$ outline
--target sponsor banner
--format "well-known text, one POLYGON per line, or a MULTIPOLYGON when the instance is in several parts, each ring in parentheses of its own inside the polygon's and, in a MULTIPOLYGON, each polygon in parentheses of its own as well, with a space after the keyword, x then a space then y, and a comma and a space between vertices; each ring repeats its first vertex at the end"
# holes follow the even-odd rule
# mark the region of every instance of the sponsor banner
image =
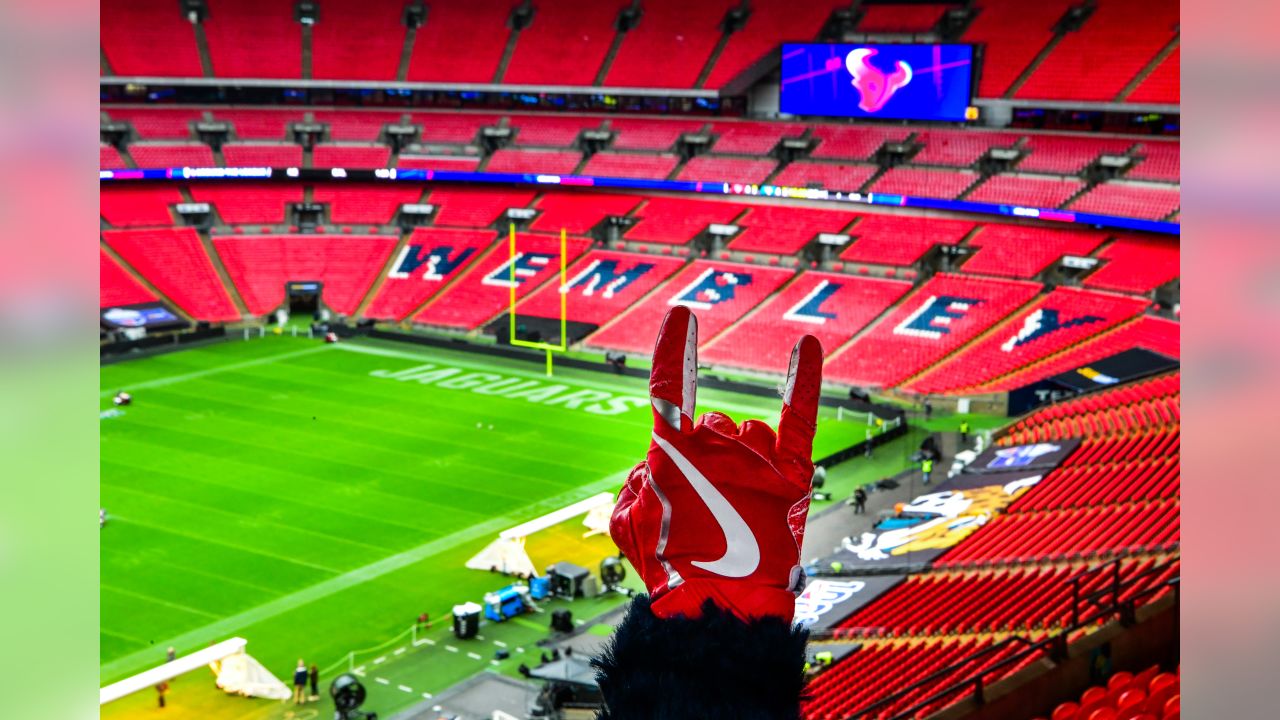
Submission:
POLYGON ((796 599, 794 625, 820 631, 829 629, 903 580, 906 575, 870 575, 858 577, 813 578, 796 599))
POLYGON ((996 473, 1010 471, 1048 470, 1054 468, 1073 452, 1080 443, 1079 438, 1068 439, 1005 447, 994 445, 988 448, 964 469, 964 473, 996 473))
POLYGON ((144 303, 120 307, 104 308, 100 310, 100 324, 107 329, 121 329, 144 328, 150 330, 158 330, 187 327, 187 323, 180 318, 163 303, 144 303))
POLYGON ((1041 480, 1045 473, 1024 471, 956 476, 940 484, 935 492, 919 495, 903 506, 898 516, 884 520, 873 530, 845 538, 839 551, 824 562, 834 561, 854 570, 872 567, 894 568, 900 566, 927 564, 977 530, 1041 480))
POLYGON ((1050 378, 1051 381, 1079 392, 1085 392, 1127 382, 1131 380, 1174 369, 1179 366, 1179 361, 1142 348, 1133 348, 1050 378))

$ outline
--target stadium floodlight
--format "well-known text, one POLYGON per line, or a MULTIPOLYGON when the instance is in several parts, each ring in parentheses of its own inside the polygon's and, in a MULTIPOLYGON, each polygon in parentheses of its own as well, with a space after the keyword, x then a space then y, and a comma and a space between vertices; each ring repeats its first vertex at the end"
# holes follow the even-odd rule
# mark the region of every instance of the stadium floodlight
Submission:
POLYGON ((567 233, 563 227, 560 233, 560 280, 559 284, 560 308, 560 336, 558 344, 526 340, 517 338, 517 317, 516 313, 517 297, 516 264, 518 260, 515 223, 509 223, 509 248, 508 269, 509 291, 509 343, 514 346, 546 351, 546 373, 548 377, 553 376, 553 352, 567 352, 567 233))

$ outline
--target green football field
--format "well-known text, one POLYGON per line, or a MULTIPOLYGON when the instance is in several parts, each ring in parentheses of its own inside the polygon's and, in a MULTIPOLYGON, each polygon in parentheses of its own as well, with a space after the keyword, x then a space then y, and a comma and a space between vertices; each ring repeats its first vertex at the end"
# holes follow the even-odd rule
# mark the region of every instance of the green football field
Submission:
MULTIPOLYGON (((297 658, 336 668, 349 651, 393 642, 421 611, 446 620, 451 606, 507 584, 502 578, 464 568, 464 563, 503 530, 601 492, 614 492, 647 447, 650 418, 644 380, 562 368, 549 380, 538 364, 371 339, 324 345, 312 340, 271 336, 251 341, 235 341, 107 366, 101 370, 101 409, 111 411, 114 392, 127 389, 136 401, 119 415, 107 412, 101 421, 101 501, 110 519, 101 534, 101 681, 111 682, 158 664, 170 645, 181 655, 234 636, 247 638, 249 653, 286 681, 297 658)), ((448 656, 423 645, 402 662, 406 677, 369 691, 382 707, 406 705, 491 665, 488 652, 475 665, 433 661, 448 656)), ((591 566, 613 550, 605 537, 581 542, 579 518, 530 537, 528 549, 536 564, 567 558, 591 566)), ((777 422, 778 400, 706 389, 699 394, 699 410, 720 409, 738 420, 755 417, 777 422)), ((819 457, 860 440, 865 426, 823 417, 814 453, 819 457)), ((221 700, 217 715, 248 718, 246 701, 221 700)), ((580 620, 621 601, 604 599, 573 610, 580 620)), ((104 716, 153 703, 153 696, 108 706, 104 716)), ((185 684, 212 685, 207 676, 175 683, 175 692, 185 684)), ((515 644, 546 636, 541 626, 535 637, 510 636, 515 644)), ((432 630, 447 641, 445 621, 432 630)))

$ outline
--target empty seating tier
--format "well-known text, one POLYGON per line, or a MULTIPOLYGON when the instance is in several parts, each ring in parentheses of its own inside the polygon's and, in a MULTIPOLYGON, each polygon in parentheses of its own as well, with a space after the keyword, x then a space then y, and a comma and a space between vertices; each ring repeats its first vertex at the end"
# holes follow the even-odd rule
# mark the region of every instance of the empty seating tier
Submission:
POLYGON ((786 373, 792 346, 803 335, 812 334, 818 338, 827 354, 831 354, 911 289, 907 282, 861 278, 821 272, 806 272, 761 306, 758 310, 723 334, 700 353, 699 362, 731 366, 772 373, 786 373))
POLYGON ((919 393, 946 393, 979 385, 1065 349, 1142 313, 1149 304, 1145 299, 1060 287, 1041 298, 1032 307, 1013 317, 984 339, 951 356, 905 389, 919 393))
POLYGON ((719 89, 776 48, 782 41, 815 40, 833 9, 848 5, 844 0, 820 0, 809 3, 795 3, 788 0, 757 0, 751 4, 751 13, 743 27, 729 36, 706 82, 706 87, 719 89))
POLYGON ((1180 104, 1180 45, 1150 73, 1124 101, 1132 103, 1180 104))
POLYGON ((1129 82, 1135 78, 1175 36, 1179 17, 1179 3, 1175 0, 1144 0, 1140 2, 1101 2, 1077 31, 1065 33, 1055 48, 1037 67, 1015 94, 1017 98, 1111 102, 1129 82))
POLYGON ((215 120, 230 123, 235 137, 241 139, 264 140, 282 140, 289 139, 289 124, 304 121, 304 110, 229 108, 212 110, 215 120))
POLYGON ((1164 142, 1148 140, 1144 140, 1136 154, 1141 159, 1134 168, 1126 174, 1125 178, 1167 181, 1176 183, 1180 181, 1180 146, 1178 142, 1164 142))
POLYGON ((317 78, 336 79, 366 79, 384 81, 395 81, 407 31, 402 21, 405 2, 369 2, 365 0, 323 0, 323 5, 317 22, 311 26, 312 75, 317 78))
POLYGON ((761 252, 793 256, 821 233, 839 233, 859 216, 850 212, 824 210, 785 206, 751 206, 745 215, 736 223, 744 228, 728 245, 729 250, 744 252, 761 252))
POLYGON ((120 186, 111 185, 103 187, 100 191, 100 214, 111 225, 115 227, 172 226, 176 220, 169 210, 171 206, 184 202, 181 192, 174 186, 143 185, 139 186, 130 185, 120 186))
POLYGON ((1030 153, 1016 164, 1019 171, 1035 171, 1070 175, 1078 173, 1102 154, 1122 155, 1135 144, 1132 140, 1126 139, 1037 134, 1028 134, 1024 148, 1030 153))
POLYGON ((316 122, 327 125, 329 139, 339 141, 373 142, 378 139, 385 125, 399 123, 402 115, 398 112, 347 110, 316 110, 313 115, 316 122))
POLYGON ((1141 316, 1135 320, 1076 345, 1064 352, 1052 356, 1041 362, 1021 369, 978 388, 975 392, 998 392, 1011 390, 1043 378, 1069 371, 1131 348, 1140 347, 1175 358, 1179 356, 1180 330, 1179 322, 1148 316, 1141 316))
POLYGON ((1180 673, 1162 672, 1159 666, 1152 666, 1135 675, 1124 670, 1112 674, 1105 685, 1092 686, 1079 696, 1079 702, 1067 701, 1056 706, 1051 714, 1052 720, 1084 720, 1110 718, 1123 718, 1127 720, 1180 720, 1180 673))
POLYGON ((100 4, 100 42, 102 50, 114 74, 121 76, 172 77, 201 77, 202 71, 194 30, 181 11, 181 7, 168 0, 103 0, 100 4))
POLYGON ((713 201, 689 200, 674 198, 651 198, 634 213, 640 220, 628 230, 624 236, 627 240, 668 244, 685 244, 713 223, 730 223, 744 210, 742 205, 713 201))
MULTIPOLYGON (((448 288, 431 299, 423 310, 413 317, 414 322, 460 330, 476 329, 507 310, 510 302, 511 276, 514 271, 517 298, 523 298, 548 281, 557 285, 561 256, 559 236, 524 234, 518 238, 516 258, 513 269, 508 244, 502 241, 475 263, 448 288)), ((588 249, 590 242, 581 238, 568 238, 565 262, 571 263, 588 249)))
POLYGON ((421 126, 420 139, 425 143, 471 144, 476 140, 482 127, 497 125, 502 116, 486 113, 453 113, 433 112, 411 114, 411 123, 421 126))
POLYGON ((315 281, 323 284, 322 299, 325 306, 340 315, 353 315, 396 244, 396 238, 389 236, 349 236, 305 235, 306 236, 216 237, 213 243, 250 314, 261 316, 273 312, 285 302, 285 284, 294 281, 315 281))
POLYGON ((700 182, 760 184, 773 172, 777 165, 774 159, 757 159, 726 157, 719 157, 703 155, 691 159, 677 175, 676 180, 700 182))
POLYGON ((294 144, 262 144, 228 143, 221 147, 225 165, 232 167, 271 167, 275 168, 292 167, 301 167, 303 155, 302 146, 294 144))
POLYGON ((1028 278, 1035 276, 1066 255, 1087 256, 1105 240, 1105 234, 1089 231, 1005 225, 988 225, 967 241, 969 246, 979 248, 962 266, 962 271, 966 273, 1028 278))
POLYGON ((1044 2, 1028 3, 1023 0, 981 0, 977 5, 979 12, 962 37, 962 42, 984 45, 983 66, 976 95, 986 98, 1002 98, 1012 84, 1053 37, 1053 28, 1076 0, 1048 0, 1044 2))
POLYGON ((718 136, 711 148, 717 154, 767 155, 784 137, 799 137, 807 128, 803 125, 788 123, 774 123, 741 121, 737 122, 716 122, 712 126, 712 132, 718 136))
MULTIPOLYGON (((1015 652, 1011 649, 994 651, 973 662, 961 662, 992 645, 989 639, 966 639, 908 643, 868 643, 821 673, 808 684, 800 712, 805 720, 843 720, 858 716, 861 710, 926 678, 934 678, 914 692, 879 707, 871 717, 888 718, 955 683, 983 671, 986 682, 992 682, 1019 669, 1021 664, 1009 664, 990 670, 1015 652)), ((961 698, 962 693, 937 705, 936 710, 961 698)))
POLYGON ((356 223, 385 224, 390 222, 402 204, 420 202, 424 188, 416 185, 372 184, 335 185, 321 184, 314 187, 313 200, 317 203, 327 203, 329 207, 328 220, 335 223, 356 223))
MULTIPOLYGON (((527 207, 534 197, 534 193, 529 191, 515 191, 463 188, 437 188, 431 192, 431 201, 439 207, 433 219, 436 226, 448 226, 482 228, 492 226, 510 208, 520 208, 527 207)), ((505 229, 506 223, 500 223, 500 229, 505 229)))
POLYGON ((468 0, 462 3, 433 3, 423 25, 417 29, 406 80, 417 82, 451 82, 484 83, 493 82, 510 33, 507 23, 511 10, 523 0, 468 0))
POLYGON ((516 46, 502 82, 513 84, 542 84, 555 77, 554 84, 584 86, 593 84, 616 34, 614 24, 621 8, 630 3, 626 0, 559 0, 549 3, 539 3, 531 23, 520 32, 516 46))
POLYGON ((203 119, 203 112, 197 109, 187 108, 147 108, 117 107, 113 106, 108 109, 109 116, 116 122, 126 122, 132 125, 138 136, 144 140, 163 139, 193 139, 192 124, 203 119))
POLYGON ((891 215, 866 215, 850 231, 855 241, 839 255, 842 260, 854 262, 904 266, 914 264, 936 245, 956 245, 978 226, 974 222, 891 215))
POLYGON ((194 319, 215 322, 239 321, 239 315, 194 228, 157 228, 141 230, 107 230, 102 233, 103 240, 126 262, 159 291, 194 319))
POLYGON ((492 154, 485 168, 485 172, 528 174, 548 173, 565 175, 572 174, 582 160, 581 154, 575 151, 500 149, 492 154))
POLYGON ((706 124, 699 120, 659 120, 640 118, 623 118, 610 119, 610 128, 616 133, 611 147, 615 149, 651 150, 665 151, 673 149, 674 144, 682 134, 698 132, 706 124))
POLYGON ((721 35, 719 26, 729 8, 734 4, 732 0, 707 0, 691 3, 681 0, 647 0, 638 24, 626 34, 602 83, 607 87, 689 88, 693 86, 721 35))
POLYGON ((601 325, 620 315, 682 267, 684 260, 674 258, 604 250, 593 250, 577 260, 568 270, 567 292, 563 292, 558 282, 550 282, 518 305, 518 314, 557 319, 561 317, 561 296, 565 297, 567 317, 570 321, 601 325))
POLYGON ((642 198, 632 195, 616 195, 587 192, 551 192, 542 196, 535 205, 540 214, 529 227, 533 231, 557 233, 563 229, 570 234, 583 235, 610 216, 624 216, 641 202, 642 198))
POLYGON ((831 380, 855 385, 888 387, 898 384, 940 360, 1036 296, 1041 288, 1036 283, 969 278, 939 273, 920 287, 905 301, 883 318, 867 333, 828 360, 823 375, 831 380))
POLYGON ((1057 208, 1082 189, 1086 184, 1082 181, 1071 179, 1043 178, 1029 175, 997 175, 991 177, 980 185, 964 199, 968 201, 1042 208, 1057 208))
POLYGON ((1177 278, 1180 270, 1179 244, 1171 239, 1126 236, 1118 238, 1098 253, 1097 257, 1106 262, 1084 280, 1084 286, 1136 293, 1146 293, 1177 278))
POLYGON ((250 0, 208 0, 209 17, 202 22, 214 75, 227 78, 300 78, 302 63, 302 25, 294 17, 294 8, 291 3, 250 0))
POLYGON ((819 125, 813 127, 812 136, 819 141, 812 153, 813 158, 831 158, 861 160, 869 159, 886 142, 902 142, 911 134, 908 128, 884 128, 873 126, 851 126, 819 125))
POLYGON ((374 298, 364 312, 365 317, 386 320, 403 320, 430 298, 460 276, 494 244, 498 237, 495 231, 440 228, 416 228, 397 253, 374 298))
POLYGON ((115 147, 107 144, 100 144, 100 169, 122 169, 128 167, 115 147))
POLYGON ((858 191, 879 169, 873 165, 808 161, 795 161, 790 163, 772 179, 772 184, 791 187, 809 187, 814 186, 829 190, 848 191, 858 191))
POLYGON ((137 167, 142 168, 211 167, 215 165, 212 149, 207 145, 198 143, 135 143, 129 147, 129 152, 137 167))
POLYGON ((904 167, 898 167, 886 171, 870 188, 869 192, 896 194, 947 199, 953 199, 976 181, 979 176, 976 172, 904 167))
POLYGON ((375 169, 387 167, 391 153, 390 147, 383 145, 344 145, 326 144, 316 144, 312 153, 312 168, 342 168, 375 169))
POLYGON ((230 184, 193 184, 190 191, 194 201, 208 203, 214 207, 223 222, 229 224, 245 224, 249 223, 282 224, 287 220, 286 204, 303 202, 303 186, 262 183, 230 184))
POLYGON ((570 147, 581 132, 588 129, 598 129, 601 123, 601 117, 585 116, 565 116, 554 114, 550 115, 514 115, 510 117, 510 127, 517 130, 514 141, 516 145, 529 146, 570 147))
POLYGON ((666 179, 680 162, 679 157, 673 154, 621 153, 604 151, 594 154, 584 167, 581 174, 590 176, 653 179, 666 179))
POLYGON ((991 148, 1012 148, 1022 135, 1014 133, 986 132, 959 130, 926 130, 917 134, 916 141, 923 144, 923 148, 910 159, 913 164, 940 165, 967 167, 974 164, 991 148))
POLYGON ((1084 195, 1072 202, 1067 208, 1075 211, 1136 218, 1159 220, 1169 216, 1180 207, 1180 192, 1178 188, 1160 187, 1113 182, 1106 182, 1098 185, 1084 195))
POLYGON ((479 156, 459 156, 417 155, 401 154, 396 159, 396 167, 402 169, 423 169, 427 170, 471 172, 476 171, 481 160, 479 156))
POLYGON ((1033 512, 1012 512, 997 516, 958 545, 951 548, 934 564, 936 568, 981 561, 999 563, 1020 562, 1035 560, 1096 558, 1113 554, 1166 551, 1176 548, 1180 535, 1179 527, 1180 505, 1174 500, 1096 506, 1080 509, 1033 512))
POLYGON ((648 357, 653 351, 653 340, 664 316, 671 306, 686 305, 697 312, 700 346, 706 346, 721 332, 775 291, 795 273, 789 270, 704 260, 699 260, 690 264, 660 288, 616 320, 587 338, 586 345, 615 349, 648 357))
POLYGON ((154 302, 157 298, 104 251, 100 249, 100 308, 109 308, 141 303, 154 302))

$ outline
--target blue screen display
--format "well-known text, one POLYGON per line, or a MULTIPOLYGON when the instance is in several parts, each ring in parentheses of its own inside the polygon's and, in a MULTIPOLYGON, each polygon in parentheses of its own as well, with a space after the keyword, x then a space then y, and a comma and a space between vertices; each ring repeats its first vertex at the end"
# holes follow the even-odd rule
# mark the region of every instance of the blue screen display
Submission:
POLYGON ((972 47, 967 45, 784 44, 782 55, 780 110, 793 115, 866 117, 896 119, 963 121, 971 99, 972 47))
POLYGON ((130 307, 119 307, 104 309, 101 313, 101 319, 104 324, 117 328, 129 328, 167 326, 177 324, 184 324, 178 317, 167 308, 160 304, 138 305, 130 307))

